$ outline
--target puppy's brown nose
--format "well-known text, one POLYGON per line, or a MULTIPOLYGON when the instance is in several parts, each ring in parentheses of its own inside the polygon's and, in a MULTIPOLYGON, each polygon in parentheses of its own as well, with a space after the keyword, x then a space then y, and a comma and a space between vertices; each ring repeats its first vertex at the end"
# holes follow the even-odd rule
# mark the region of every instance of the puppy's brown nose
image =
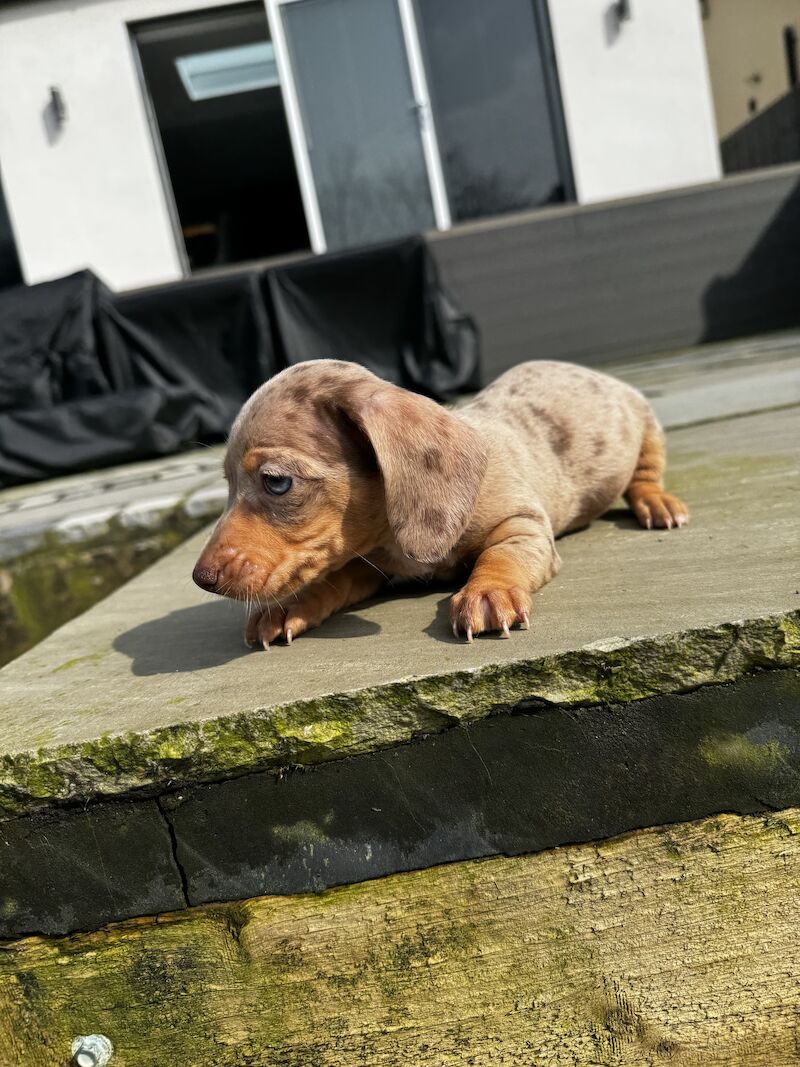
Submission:
POLYGON ((216 588, 219 576, 217 570, 211 567, 205 566, 198 563, 194 568, 192 576, 195 583, 204 590, 211 592, 216 592, 216 588))

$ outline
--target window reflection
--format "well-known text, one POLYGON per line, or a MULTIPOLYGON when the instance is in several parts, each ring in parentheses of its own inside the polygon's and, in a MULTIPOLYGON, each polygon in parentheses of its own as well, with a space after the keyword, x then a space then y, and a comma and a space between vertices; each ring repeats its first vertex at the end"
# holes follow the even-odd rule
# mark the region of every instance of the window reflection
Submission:
POLYGON ((564 200, 566 196, 565 180, 557 149, 549 87, 544 66, 543 44, 533 0, 416 0, 438 137, 453 219, 464 220, 564 200))

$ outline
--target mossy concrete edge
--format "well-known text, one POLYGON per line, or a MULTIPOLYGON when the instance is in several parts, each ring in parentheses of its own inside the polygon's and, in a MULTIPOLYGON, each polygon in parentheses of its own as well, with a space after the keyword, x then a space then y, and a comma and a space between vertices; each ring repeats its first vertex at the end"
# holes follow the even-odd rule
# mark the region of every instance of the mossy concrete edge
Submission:
POLYGON ((800 666, 800 610, 611 644, 598 643, 561 654, 406 680, 267 707, 256 707, 200 721, 179 722, 144 732, 109 733, 88 741, 0 755, 0 817, 12 817, 49 806, 143 793, 157 794, 187 783, 220 780, 260 770, 278 771, 378 750, 512 709, 532 710, 540 703, 568 707, 623 703, 661 694, 686 692, 704 685, 728 683, 752 671, 800 666))

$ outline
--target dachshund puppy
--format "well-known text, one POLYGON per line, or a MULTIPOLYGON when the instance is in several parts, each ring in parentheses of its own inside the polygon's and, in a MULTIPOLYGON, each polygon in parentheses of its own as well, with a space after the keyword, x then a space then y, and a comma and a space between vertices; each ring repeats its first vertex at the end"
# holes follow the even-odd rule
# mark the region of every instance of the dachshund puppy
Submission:
POLYGON ((466 579, 450 606, 455 636, 497 631, 507 637, 512 626, 528 627, 532 594, 556 575, 561 565, 554 538, 600 517, 623 492, 640 524, 647 528, 681 526, 689 520, 686 505, 664 490, 665 448, 663 432, 647 400, 629 385, 588 368, 557 362, 528 362, 513 368, 455 412, 382 380, 358 365, 334 360, 316 360, 289 367, 260 387, 245 404, 232 428, 225 463, 229 502, 194 568, 193 579, 201 588, 247 602, 253 608, 244 631, 247 644, 291 640, 337 611, 372 595, 391 577, 466 579))

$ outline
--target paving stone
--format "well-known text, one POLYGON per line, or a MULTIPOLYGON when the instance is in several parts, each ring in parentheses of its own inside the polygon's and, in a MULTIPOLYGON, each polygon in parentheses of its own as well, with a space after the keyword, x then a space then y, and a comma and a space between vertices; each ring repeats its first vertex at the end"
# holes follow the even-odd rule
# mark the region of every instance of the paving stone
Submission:
POLYGON ((691 694, 669 695, 597 709, 528 708, 528 713, 503 715, 402 746, 278 776, 264 773, 191 788, 169 798, 169 815, 191 905, 270 894, 302 893, 470 858, 530 853, 565 844, 604 839, 641 827, 686 821, 722 812, 750 813, 800 806, 800 675, 792 671, 767 671, 728 685, 702 687, 691 694))
POLYGON ((755 668, 792 666, 800 656, 796 567, 800 533, 796 409, 676 430, 670 436, 672 487, 690 503, 692 523, 680 531, 644 531, 622 510, 559 542, 564 565, 560 576, 536 596, 531 628, 505 641, 490 635, 470 645, 454 640, 448 623, 448 587, 414 585, 339 614, 289 647, 249 652, 242 643, 243 606, 202 594, 189 577, 205 532, 0 671, 0 805, 8 815, 57 802, 95 798, 329 760, 382 748, 478 719, 533 697, 564 706, 615 703, 734 679, 755 668))
POLYGON ((73 813, 54 812, 0 824, 0 938, 22 935, 27 932, 53 934, 96 926, 134 915, 152 914, 186 905, 179 872, 174 860, 169 828, 155 801, 98 806, 73 813))

